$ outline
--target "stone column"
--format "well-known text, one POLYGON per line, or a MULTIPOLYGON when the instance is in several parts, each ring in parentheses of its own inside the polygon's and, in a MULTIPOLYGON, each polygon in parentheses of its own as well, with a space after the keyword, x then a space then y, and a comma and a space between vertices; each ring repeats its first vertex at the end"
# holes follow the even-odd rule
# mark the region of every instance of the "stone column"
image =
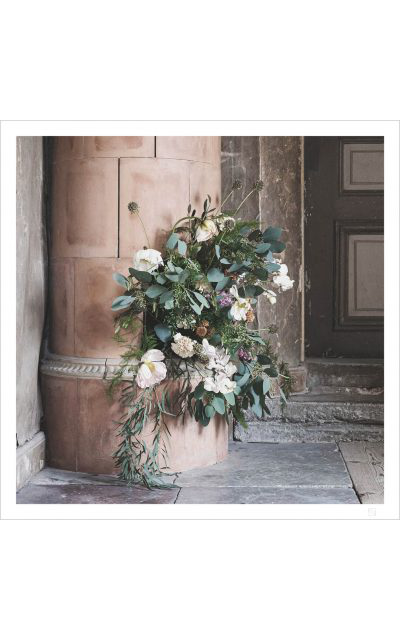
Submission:
MULTIPOLYGON (((118 401, 110 402, 105 393, 105 373, 112 370, 119 360, 122 348, 112 340, 114 314, 110 308, 112 300, 122 292, 112 279, 112 271, 127 272, 135 252, 147 243, 140 221, 129 213, 127 206, 130 201, 138 202, 152 248, 162 249, 168 231, 177 219, 185 215, 188 203, 200 210, 207 193, 218 206, 220 199, 220 139, 215 137, 68 137, 54 139, 52 174, 52 196, 50 242, 50 310, 49 351, 42 366, 49 465, 66 469, 98 473, 115 473, 112 453, 117 446, 113 420, 118 420, 121 412, 118 401)), ((170 453, 171 468, 177 470, 215 462, 226 455, 226 429, 198 428, 197 423, 180 426, 171 442, 170 453)))

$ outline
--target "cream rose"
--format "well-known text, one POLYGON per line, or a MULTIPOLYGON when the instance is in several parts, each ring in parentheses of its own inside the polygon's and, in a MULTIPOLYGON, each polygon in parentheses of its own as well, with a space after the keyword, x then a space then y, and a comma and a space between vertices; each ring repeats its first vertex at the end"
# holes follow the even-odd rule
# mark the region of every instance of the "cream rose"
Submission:
POLYGON ((136 252, 134 259, 134 268, 140 271, 152 271, 158 267, 159 265, 163 265, 163 261, 161 253, 159 251, 152 249, 143 249, 136 252))

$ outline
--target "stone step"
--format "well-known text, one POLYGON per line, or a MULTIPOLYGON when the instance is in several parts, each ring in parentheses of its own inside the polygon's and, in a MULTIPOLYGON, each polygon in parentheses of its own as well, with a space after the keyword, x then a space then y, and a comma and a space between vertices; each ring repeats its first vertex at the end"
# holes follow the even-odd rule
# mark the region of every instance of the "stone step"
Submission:
POLYGON ((299 443, 352 442, 360 441, 381 442, 384 437, 384 428, 382 424, 366 424, 342 422, 326 423, 288 423, 273 421, 267 422, 255 421, 248 423, 248 429, 244 430, 240 425, 234 425, 234 439, 241 442, 256 443, 299 443))
POLYGON ((239 424, 234 426, 234 438, 239 441, 254 442, 321 442, 363 440, 371 440, 375 441, 383 439, 383 425, 384 415, 383 394, 366 396, 361 393, 310 393, 291 396, 283 412, 278 402, 274 401, 271 405, 271 415, 260 420, 251 414, 248 415, 248 429, 244 430, 239 424))
POLYGON ((350 359, 340 358, 336 359, 318 358, 310 358, 305 361, 307 372, 307 386, 311 391, 322 389, 326 391, 338 389, 343 390, 347 388, 352 389, 357 388, 361 390, 378 390, 383 388, 384 380, 384 369, 383 360, 373 359, 350 359))

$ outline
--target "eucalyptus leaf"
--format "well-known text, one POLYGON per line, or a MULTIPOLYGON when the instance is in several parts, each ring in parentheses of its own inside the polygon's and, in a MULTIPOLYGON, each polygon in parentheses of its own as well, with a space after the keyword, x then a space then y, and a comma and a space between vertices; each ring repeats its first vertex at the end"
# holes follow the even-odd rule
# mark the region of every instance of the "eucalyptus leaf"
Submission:
POLYGON ((225 276, 223 272, 222 272, 218 269, 214 267, 215 268, 212 268, 208 271, 207 276, 208 281, 213 282, 218 282, 222 280, 225 276))
POLYGON ((171 339, 172 333, 170 329, 167 325, 162 324, 159 324, 155 325, 154 330, 158 338, 163 342, 167 342, 171 339))
POLYGON ((160 303, 162 304, 173 298, 173 292, 168 290, 160 296, 160 303))
POLYGON ((270 243, 261 243, 259 244, 258 244, 255 250, 257 254, 262 254, 266 253, 269 249, 271 245, 270 243))
POLYGON ((225 394, 225 397, 229 405, 234 406, 236 403, 235 396, 233 392, 232 392, 225 394))
POLYGON ((215 408, 210 404, 209 404, 205 406, 205 412, 206 416, 210 419, 214 417, 215 413, 215 408))
POLYGON ((212 401, 212 405, 215 409, 220 415, 224 415, 225 413, 225 404, 223 399, 219 397, 215 396, 212 401))
POLYGON ((120 296, 116 298, 115 298, 111 306, 111 309, 115 311, 121 310, 127 308, 133 303, 134 299, 132 296, 120 296))
POLYGON ((178 242, 178 253, 179 251, 180 255, 185 256, 186 254, 187 246, 186 242, 183 241, 179 239, 178 242))
POLYGON ((204 382, 200 382, 194 390, 193 394, 197 401, 203 397, 204 391, 204 382))
POLYGON ((172 233, 168 239, 166 246, 169 249, 174 249, 179 240, 179 238, 178 234, 174 233, 172 233))
POLYGON ((146 291, 146 296, 152 299, 157 297, 167 291, 167 290, 164 286, 156 284, 154 284, 149 287, 146 291))
POLYGON ((265 242, 271 242, 275 241, 279 239, 282 233, 283 229, 279 227, 268 227, 263 233, 263 238, 265 242))
POLYGON ((276 253, 280 253, 286 248, 286 244, 282 242, 278 241, 275 241, 271 243, 271 247, 270 248, 271 252, 276 253))
POLYGON ((191 292, 196 296, 200 303, 204 305, 206 308, 210 308, 209 302, 208 301, 203 295, 196 291, 191 292))
POLYGON ((129 282, 126 277, 119 273, 115 272, 112 276, 115 282, 125 289, 128 289, 129 285, 129 282))
POLYGON ((278 272, 280 271, 280 265, 276 263, 269 262, 268 264, 267 262, 267 266, 266 268, 269 273, 278 272))
POLYGON ((133 276, 139 281, 145 283, 150 283, 152 280, 152 274, 146 271, 141 271, 133 268, 129 268, 129 273, 133 276))
POLYGON ((219 281, 216 286, 215 289, 216 292, 220 291, 229 286, 231 282, 231 279, 228 277, 224 277, 223 280, 219 281))

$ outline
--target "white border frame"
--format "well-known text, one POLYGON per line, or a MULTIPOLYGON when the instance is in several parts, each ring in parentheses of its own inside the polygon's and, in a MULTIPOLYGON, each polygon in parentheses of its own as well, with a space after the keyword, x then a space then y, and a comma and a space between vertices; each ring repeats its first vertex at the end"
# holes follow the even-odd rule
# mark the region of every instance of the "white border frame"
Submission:
POLYGON ((399 519, 399 513, 399 332, 399 254, 398 249, 399 227, 399 123, 394 121, 241 121, 6 121, 1 124, 1 205, 2 209, 1 234, 1 299, 3 313, 1 319, 2 373, 1 406, 2 429, 1 436, 1 517, 7 519, 259 519, 399 519), (375 136, 385 136, 385 261, 385 298, 386 302, 385 335, 390 337, 385 342, 385 504, 372 507, 368 505, 39 505, 15 505, 15 420, 16 372, 15 359, 16 313, 15 309, 16 291, 16 227, 15 222, 16 200, 16 136, 33 136, 84 135, 189 135, 375 136))

